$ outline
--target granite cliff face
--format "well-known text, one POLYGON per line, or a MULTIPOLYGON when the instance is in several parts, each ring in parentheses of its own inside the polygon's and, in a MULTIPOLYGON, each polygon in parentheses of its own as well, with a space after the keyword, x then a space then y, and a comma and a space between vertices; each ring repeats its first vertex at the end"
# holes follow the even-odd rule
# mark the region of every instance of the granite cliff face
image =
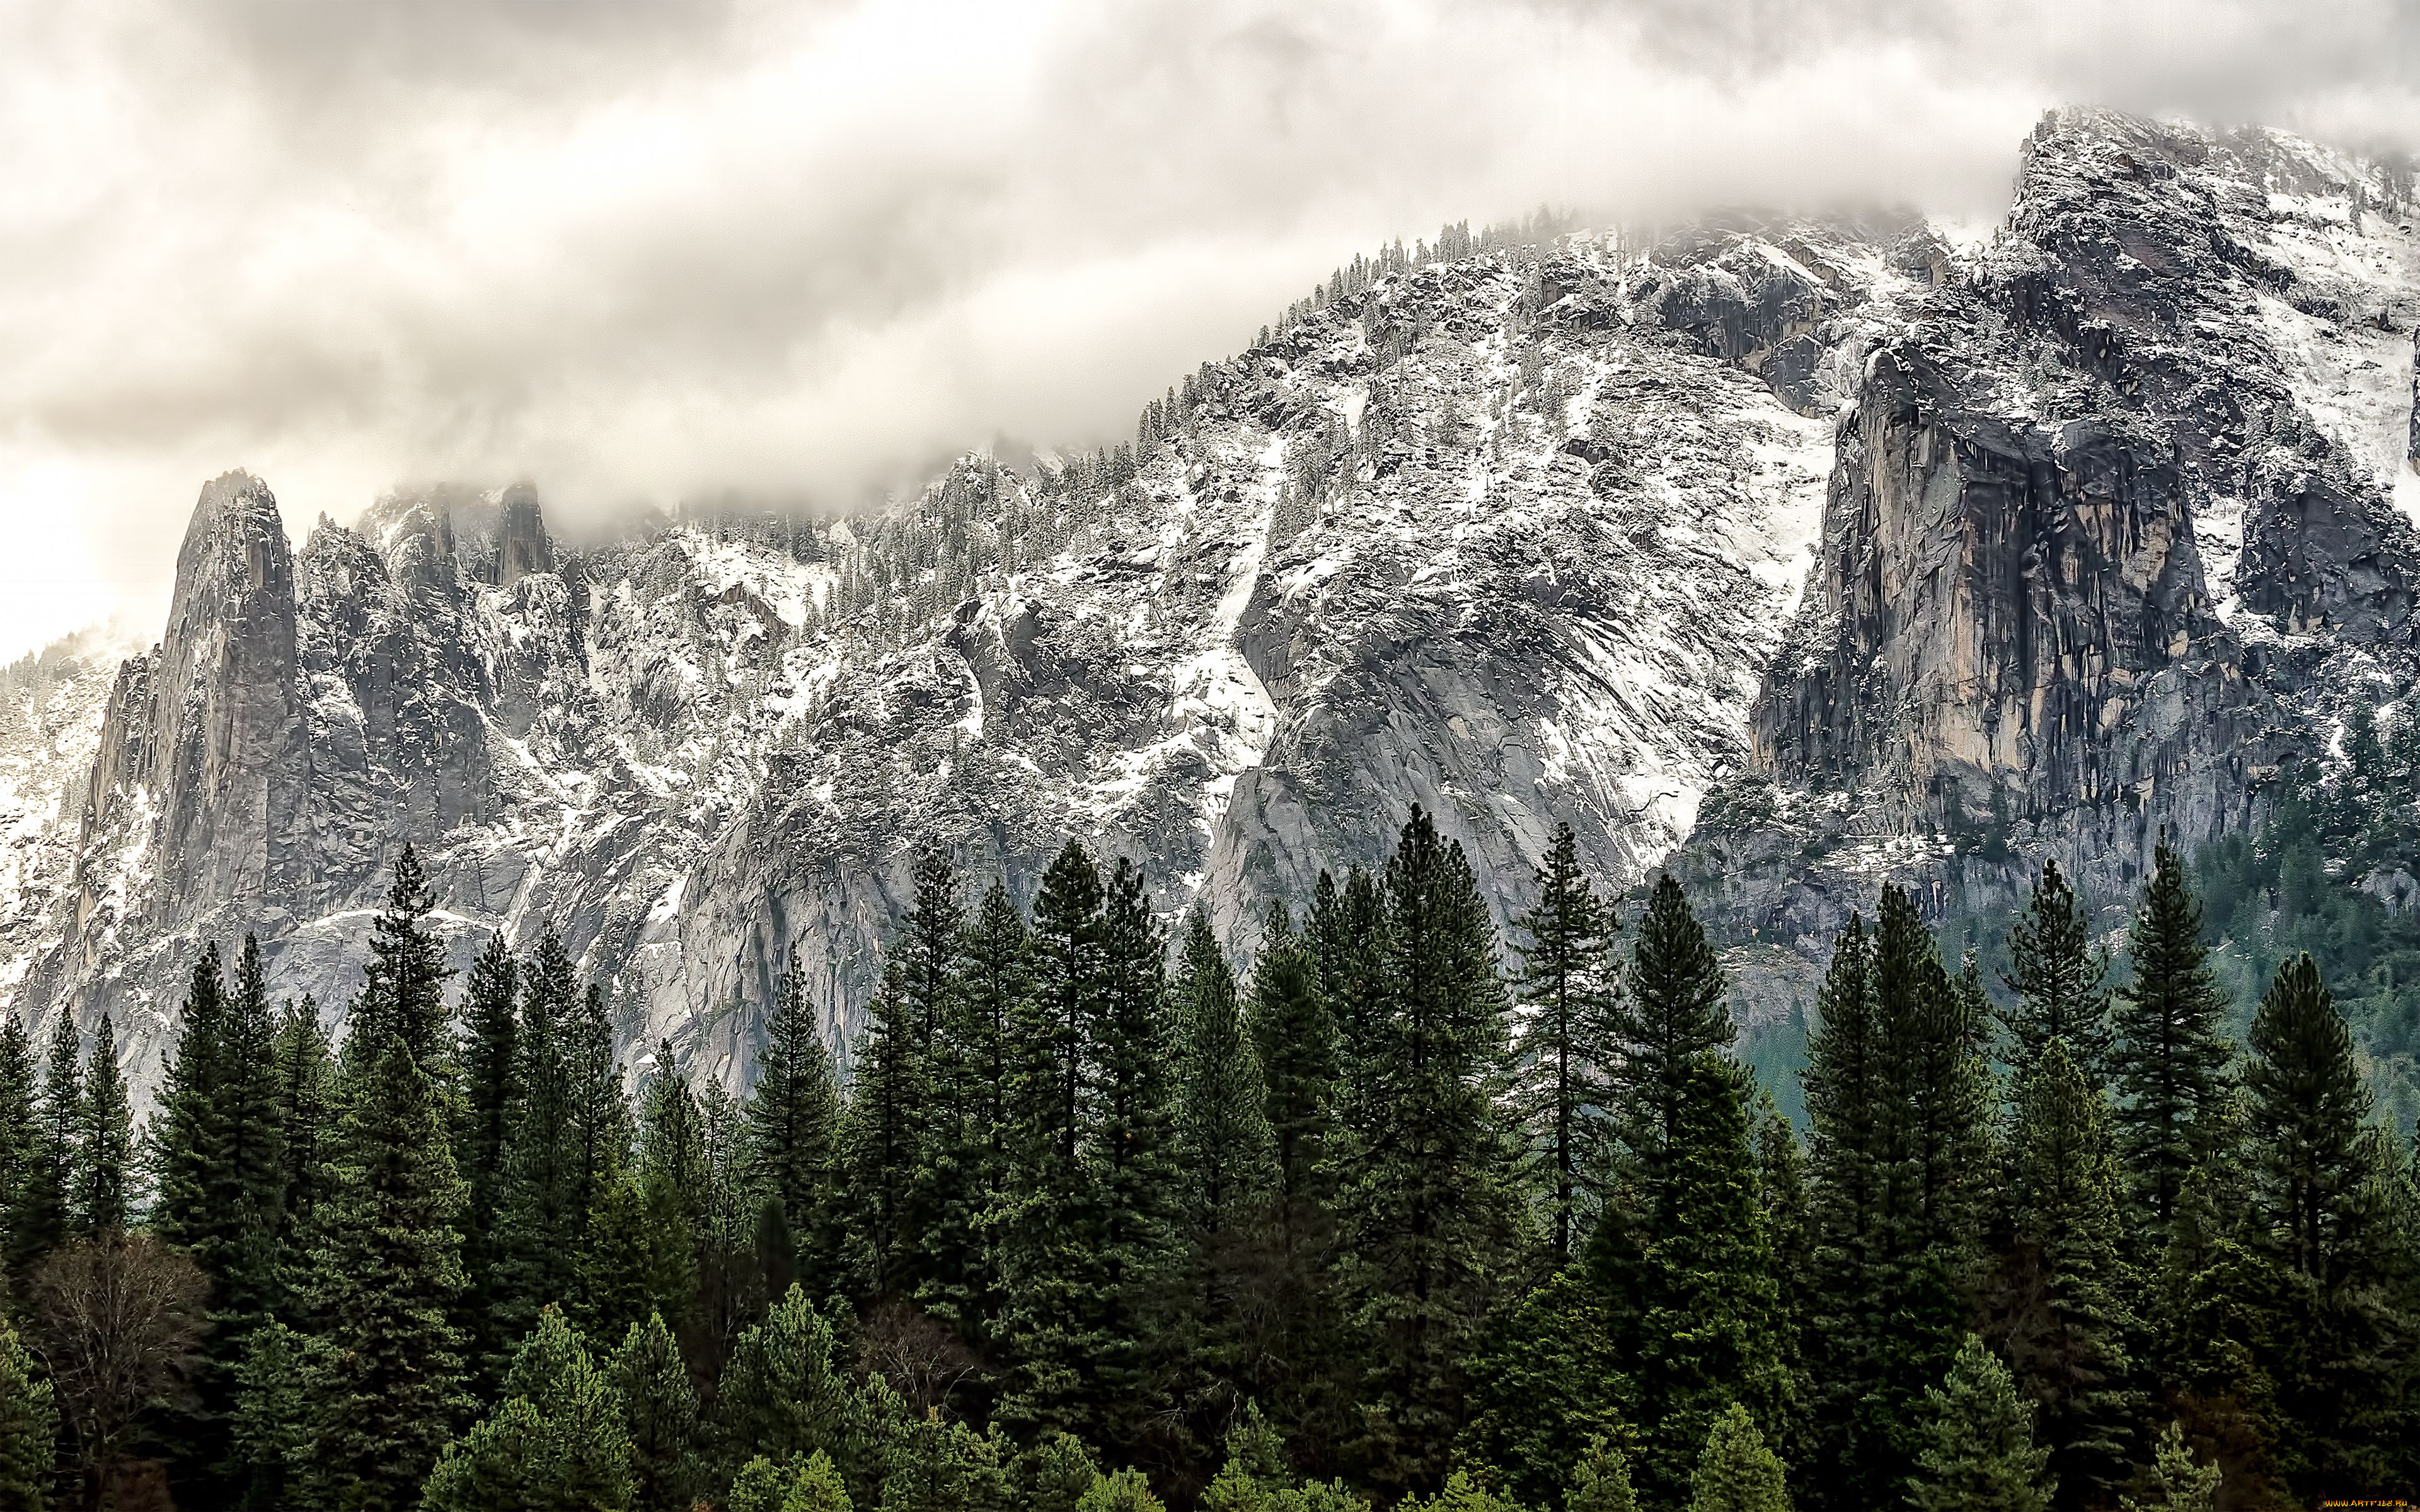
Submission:
POLYGON ((2005 228, 1874 347, 1841 425, 1822 543, 1805 601, 1754 702, 1755 772, 1714 797, 1714 817, 1677 861, 1722 903, 1728 929, 1796 955, 1767 965, 1796 978, 1882 875, 1911 883, 1938 913, 2010 903, 2045 856, 2055 856, 2104 909, 2123 906, 2164 831, 2188 847, 2258 823, 2283 763, 2328 760, 2334 725, 2352 701, 2389 702, 2410 683, 2417 538, 2398 507, 2402 334, 2420 314, 2420 249, 2406 208, 2379 215, 2378 176, 2362 164, 2270 131, 2217 136, 2091 111, 2048 117, 2030 138, 2005 228))
POLYGON ((2350 701, 2396 696, 2414 674, 2411 330, 2420 316, 2420 244, 2369 167, 2272 132, 2212 135, 2095 113, 2060 113, 2033 134, 2006 225, 1964 251, 1918 220, 1726 218, 1664 237, 1469 238, 1343 270, 1248 354, 1202 367, 1148 409, 1134 445, 1017 469, 969 456, 911 501, 845 520, 702 514, 570 546, 526 486, 399 491, 291 549, 266 486, 233 473, 203 490, 161 644, 116 668, 91 644, 11 669, 2 686, 0 996, 32 1016, 118 1014, 137 1083, 155 1077, 193 950, 257 929, 277 986, 343 1018, 385 870, 406 840, 428 857, 458 962, 497 930, 522 948, 550 927, 606 982, 633 1056, 667 1038, 693 1073, 745 1083, 775 973, 795 955, 842 1039, 865 1000, 920 845, 1025 895, 1065 839, 1140 860, 1162 908, 1200 903, 1248 950, 1267 903, 1345 864, 1376 862, 1415 802, 1472 852, 1500 918, 1518 910, 1553 826, 1573 823, 1590 867, 1618 887, 1670 858, 1735 940, 1751 1018, 1786 1000, 1846 912, 1898 875, 1941 914, 2010 899, 2043 855, 2057 855, 2106 906, 2133 888, 2163 827, 2192 843, 2257 822, 2281 763, 2319 757, 2350 701))

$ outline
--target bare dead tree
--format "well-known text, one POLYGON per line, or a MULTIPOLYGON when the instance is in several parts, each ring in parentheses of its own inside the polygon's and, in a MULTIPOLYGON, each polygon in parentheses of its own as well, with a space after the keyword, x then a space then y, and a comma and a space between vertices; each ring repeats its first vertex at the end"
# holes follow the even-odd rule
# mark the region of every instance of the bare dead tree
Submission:
POLYGON ((141 1501, 142 1467, 127 1462, 133 1433, 145 1410, 185 1400, 206 1323, 207 1279, 190 1258, 147 1233, 115 1230, 56 1249, 39 1268, 30 1284, 36 1331, 62 1406, 74 1430, 86 1505, 95 1509, 118 1506, 132 1489, 141 1501))
POLYGON ((981 1371, 982 1360, 951 1328, 895 1297, 880 1303, 865 1319, 859 1342, 859 1364, 867 1373, 882 1377, 919 1415, 944 1407, 957 1387, 981 1371))

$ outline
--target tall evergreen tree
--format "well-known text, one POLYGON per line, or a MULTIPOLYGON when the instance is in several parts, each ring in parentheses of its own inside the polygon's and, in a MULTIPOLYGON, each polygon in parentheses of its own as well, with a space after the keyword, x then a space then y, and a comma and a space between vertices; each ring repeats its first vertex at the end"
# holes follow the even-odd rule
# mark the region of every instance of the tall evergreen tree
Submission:
POLYGON ((1678 883, 1668 873, 1660 875, 1639 924, 1627 987, 1611 1016, 1618 1063, 1612 1077, 1621 1137, 1631 1162, 1642 1206, 1652 1211, 1659 1206, 1683 1120, 1699 1089, 1699 1056, 1725 1051, 1736 1037, 1716 957, 1678 883))
POLYGON ((373 1041, 349 1043, 336 1094, 340 1112, 328 1150, 328 1185, 315 1211, 316 1242, 301 1304, 318 1336, 311 1392, 315 1419, 305 1493, 320 1504, 366 1507, 411 1504, 464 1409, 463 1334, 453 1322, 464 1287, 458 1229, 465 1196, 453 1165, 450 1124, 435 1079, 421 1071, 401 1033, 375 1021, 363 1030, 373 1041))
POLYGON ((1725 1051, 1734 1035, 1713 950, 1677 883, 1661 878, 1640 927, 1624 1000, 1614 1014, 1621 1063, 1616 1084, 1616 1113, 1637 1189, 1637 1213, 1642 1227, 1636 1414, 1644 1438, 1637 1467, 1641 1483, 1664 1501, 1681 1499, 1710 1428, 1737 1401, 1770 1421, 1787 1397, 1776 1329, 1777 1302, 1747 1117, 1748 1077, 1725 1051))
POLYGON ((1518 923, 1526 937, 1514 993, 1524 1011, 1514 1042, 1521 1107, 1528 1133, 1528 1183, 1540 1199, 1553 1260, 1559 1267, 1572 1259, 1610 1174, 1610 1082, 1621 1026, 1616 1006, 1617 980, 1610 938, 1614 921, 1580 872, 1575 833, 1561 825, 1538 874, 1539 900, 1518 923))
POLYGON ((2112 1119, 2133 1208, 2163 1243, 2186 1177, 2210 1148, 2213 1126, 2223 1116, 2226 1067, 2233 1051, 2221 1031, 2227 1003, 2211 970, 2201 934, 2201 912, 2188 887, 2183 858, 2163 840, 2129 939, 2134 980, 2116 999, 2112 1068, 2119 1102, 2112 1119))
POLYGON ((279 1022, 271 1050, 276 1105, 275 1119, 282 1135, 279 1186, 282 1197, 278 1240, 282 1290, 301 1254, 306 1250, 317 1204, 326 1186, 325 1155, 334 1119, 334 1093, 330 1046, 313 1000, 307 995, 298 1003, 289 1002, 279 1022))
POLYGON ((1098 1183, 1102 1310, 1091 1324, 1098 1348, 1090 1375, 1106 1427, 1120 1442, 1134 1442, 1162 1402, 1161 1356, 1156 1343, 1167 1333, 1166 1302, 1181 1260, 1182 1180, 1177 1168, 1178 1047, 1169 1021, 1165 942, 1152 913, 1140 868, 1121 857, 1107 879, 1100 919, 1101 980, 1084 1055, 1091 1068, 1092 1135, 1098 1183))
POLYGON ((324 1189, 313 1201, 311 1248, 298 1309, 313 1329, 312 1426, 304 1494, 324 1505, 407 1505, 417 1494, 464 1408, 463 1335, 455 1322, 464 1288, 459 1229, 466 1197, 453 1160, 454 1111, 449 1083, 424 1067, 424 1057, 452 1073, 442 1004, 442 950, 422 923, 428 898, 410 847, 399 859, 387 907, 375 923, 369 980, 335 1079, 335 1123, 324 1144, 324 1189))
POLYGON ((16 1230, 28 1182, 34 1176, 40 1149, 39 1076, 26 1031, 15 1012, 0 1010, 0 1257, 15 1255, 16 1230))
POLYGON ((149 1153, 156 1194, 151 1225, 163 1240, 192 1253, 207 1275, 222 1271, 218 1174, 223 1136, 220 1090, 230 1062, 224 1035, 227 1014, 223 963, 216 943, 206 943, 191 972, 179 1016, 178 1035, 163 1080, 149 1153))
POLYGON ((1361 1027, 1364 1056, 1348 1083, 1344 1177, 1339 1196, 1344 1285, 1368 1352, 1366 1453, 1379 1484, 1410 1490, 1439 1486, 1461 1410, 1462 1362, 1525 1237, 1516 1181, 1517 1134, 1506 1112, 1508 1001, 1497 971, 1492 927, 1462 848, 1440 838, 1427 813, 1416 809, 1387 868, 1383 1020, 1361 1027))
POLYGON ((2280 1293, 2271 1365, 2289 1438, 2281 1447, 2289 1477, 2312 1493, 2360 1494, 2381 1490, 2389 1471, 2382 1450, 2393 1420, 2393 1324, 2385 1309, 2394 1239, 2378 1150, 2365 1132, 2371 1103, 2353 1057, 2350 1032, 2309 955, 2281 965, 2254 1016, 2242 1080, 2250 1101, 2250 1196, 2257 1251, 2268 1260, 2280 1293))
POLYGON ((803 970, 794 959, 779 980, 763 1049, 759 1052, 757 1079, 744 1104, 741 1151, 751 1190, 780 1204, 792 1232, 823 1252, 832 1201, 831 1183, 840 1154, 842 1105, 829 1051, 808 999, 803 970))
POLYGON ((2011 967, 2005 980, 2018 999, 2002 1018, 2010 1043, 2008 1063, 2022 1069, 2038 1063, 2049 1040, 2063 1040, 2073 1061, 2096 1086, 2104 1079, 2110 1059, 2109 995, 2103 984, 2107 963, 2091 945, 2089 920, 2082 904, 2054 861, 2047 859, 2025 910, 2009 932, 2008 943, 2011 967))
MULTIPOLYGON (((504 1241, 490 1275, 489 1321, 484 1335, 510 1348, 534 1331, 544 1306, 569 1303, 578 1288, 577 1267, 587 1217, 586 1156, 579 1122, 582 1109, 574 1056, 582 1001, 575 969, 558 935, 550 929, 520 975, 520 1008, 515 1035, 520 1104, 506 1141, 500 1229, 504 1241)), ((506 1362, 485 1362, 493 1380, 506 1362)))
POLYGON ((1275 1153, 1266 1110, 1267 1095, 1259 1057, 1244 1023, 1235 980, 1204 911, 1197 907, 1187 916, 1173 1003, 1181 1038, 1175 1056, 1179 1066, 1176 1170, 1187 1190, 1187 1223, 1199 1235, 1233 1230, 1259 1209, 1276 1183, 1275 1153))
POLYGON ((982 1337, 1001 1304, 992 1249, 991 1204, 1007 1179, 1012 1026, 1028 988, 1029 941, 1025 923, 1003 887, 994 884, 963 928, 956 990, 950 994, 934 1065, 936 1120, 928 1149, 928 1180, 936 1194, 924 1244, 919 1304, 971 1339, 982 1337))
POLYGON ((719 1455, 728 1475, 757 1456, 778 1462, 819 1453, 828 1454, 853 1474, 862 1469, 869 1451, 860 1396, 839 1358, 830 1322, 810 1304, 800 1289, 793 1286, 762 1320, 743 1334, 718 1390, 714 1412, 719 1455))
POLYGON ((868 1008, 867 1021, 854 1047, 850 1097, 841 1123, 850 1234, 851 1264, 859 1291, 869 1296, 894 1296, 914 1287, 913 1262, 922 1235, 911 1228, 923 1132, 931 1114, 927 1059, 923 1046, 924 1007, 915 997, 918 975, 907 960, 895 958, 886 965, 885 980, 868 1008))
POLYGON ((132 1109, 123 1075, 117 1064, 115 1031, 111 1016, 103 1012, 85 1072, 83 1099, 77 1120, 78 1159, 72 1211, 75 1231, 82 1236, 101 1235, 123 1228, 129 1220, 133 1156, 132 1109))
POLYGON ((1279 1192, 1289 1204, 1317 1199, 1325 1196, 1326 1157, 1333 1125, 1339 1071, 1336 1025, 1321 988, 1319 958, 1293 929, 1291 917, 1282 904, 1273 905, 1251 978, 1248 1020, 1266 1092, 1265 1107, 1279 1192))
MULTIPOLYGON (((1306 938, 1318 963, 1320 988, 1334 1026, 1340 1086, 1354 1087, 1385 1052, 1389 1011, 1388 911, 1381 886, 1371 874, 1358 866, 1351 868, 1341 885, 1324 872, 1318 880, 1306 921, 1306 938)), ((1374 1110, 1370 1099, 1340 1099, 1335 1112, 1338 1119, 1355 1119, 1374 1110)), ((1357 1126, 1349 1131, 1356 1140, 1367 1145, 1375 1132, 1357 1126)))
POLYGON ((1785 1401, 1769 1423, 1773 1441, 1787 1462, 1805 1462, 1807 1414, 1813 1395, 1806 1367, 1805 1336, 1810 1319, 1813 1286, 1813 1218, 1807 1182, 1806 1156, 1795 1131, 1768 1092, 1761 1095, 1755 1131, 1759 1198, 1776 1288, 1773 1338, 1785 1386, 1785 1401))
POLYGON ((696 1394, 687 1365, 661 1315, 651 1315, 644 1324, 632 1326, 612 1364, 612 1377, 623 1405, 625 1427, 629 1445, 633 1512, 688 1512, 704 1489, 706 1443, 696 1394))
POLYGON ((1971 1334, 1957 1353, 1942 1386, 1927 1389, 1925 1431, 1906 1501, 1917 1512, 2047 1512, 2055 1482, 2047 1469, 2048 1453, 2034 1443, 2031 1408, 2020 1398, 2009 1370, 1971 1334))
POLYGON ((1092 1331, 1103 1314, 1107 1286, 1101 1243, 1098 1180, 1088 1157, 1096 1119, 1086 1090, 1093 1074, 1091 1037, 1104 990, 1102 889, 1098 872, 1082 847, 1070 841, 1046 872, 1036 897, 1032 941, 1032 989, 1020 1002, 1009 1039, 1017 1055, 1012 1075, 1010 1183, 997 1220, 1003 1307, 999 1333, 1015 1361, 1001 1412, 1010 1422, 1036 1430, 1083 1431, 1094 1427, 1087 1394, 1090 1368, 1101 1343, 1092 1331))
POLYGON ((30 1168, 12 1218, 10 1237, 13 1265, 22 1273, 62 1241, 70 1230, 80 1157, 80 1128, 84 1106, 81 1069, 82 1043, 71 1016, 62 1011, 54 1025, 37 1108, 37 1123, 30 1168))
MULTIPOLYGON (((591 1234, 594 1219, 628 1185, 626 1196, 635 1199, 635 1187, 628 1181, 636 1132, 614 1049, 612 1024, 601 984, 591 982, 565 1034, 564 1059, 569 1096, 566 1133, 570 1145, 571 1205, 576 1217, 575 1250, 584 1253, 593 1247, 591 1234)), ((614 1335, 630 1321, 632 1318, 619 1320, 614 1335)))
POLYGON ((2053 1039, 2023 1079, 2016 1143, 2016 1254, 2009 1257, 2009 1350, 2021 1393, 2034 1405, 2053 1473, 2071 1503, 2106 1505, 2127 1471, 2139 1402, 2128 1385, 2133 1368, 2125 1340, 2135 1325, 2125 1308, 2116 1164, 2109 1149, 2104 1099, 2069 1055, 2064 1041, 2053 1039))
POLYGON ((930 1276, 924 1268, 932 1233, 953 1197, 954 1164, 945 1171, 936 1122, 944 1079, 955 1073, 946 1066, 961 1019, 954 1001, 960 989, 966 912, 960 899, 961 881, 946 855, 929 847, 919 854, 913 866, 910 905, 886 960, 886 977, 896 964, 895 989, 908 1007, 914 1089, 921 1105, 917 1121, 902 1130, 908 1176, 898 1200, 894 1227, 880 1270, 890 1273, 892 1285, 909 1294, 923 1288, 930 1276))
POLYGON ((519 1049, 519 964, 499 932, 491 934, 469 975, 463 1003, 463 1123, 457 1135, 457 1159, 467 1188, 463 1257, 472 1287, 473 1359, 482 1362, 500 1357, 505 1342, 494 1335, 495 1273, 503 1247, 502 1223, 509 1180, 507 1162, 512 1134, 523 1112, 519 1049))
POLYGON ((639 1152, 639 1184, 648 1238, 651 1294, 654 1307, 675 1324, 687 1323, 696 1304, 701 1284, 702 1247, 708 1228, 707 1199, 712 1181, 702 1107, 675 1068, 674 1049, 668 1041, 659 1044, 644 1099, 639 1152))

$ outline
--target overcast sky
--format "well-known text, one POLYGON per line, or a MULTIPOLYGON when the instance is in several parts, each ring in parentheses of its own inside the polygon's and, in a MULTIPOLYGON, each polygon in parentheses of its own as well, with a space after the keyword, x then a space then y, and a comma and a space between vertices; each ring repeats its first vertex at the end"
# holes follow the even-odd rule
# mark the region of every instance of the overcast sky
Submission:
POLYGON ((1554 204, 1603 216, 1676 213, 1700 202, 1886 200, 1984 219, 2002 208, 2019 141, 2041 109, 2070 100, 2285 125, 2357 147, 2420 147, 2420 0, 1116 0, 1096 4, 770 4, 741 0, 0 0, 0 660, 111 612, 155 637, 178 540, 201 481, 238 466, 267 478, 298 537, 322 510, 346 520, 398 480, 535 481, 557 517, 733 489, 844 502, 908 486, 949 455, 1004 437, 1048 448, 1125 434, 1140 403, 1202 359, 1223 355, 1354 252, 1554 204))

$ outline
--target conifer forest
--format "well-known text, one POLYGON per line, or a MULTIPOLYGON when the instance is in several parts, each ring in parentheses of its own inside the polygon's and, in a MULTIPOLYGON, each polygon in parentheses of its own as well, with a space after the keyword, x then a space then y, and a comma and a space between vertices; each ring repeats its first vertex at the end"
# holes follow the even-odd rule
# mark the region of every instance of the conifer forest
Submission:
POLYGON ((975 1512, 1664 1511, 2206 1512, 2399 1493, 2420 1479, 2420 1188, 2407 1140, 2374 1116, 2344 1020, 2307 954, 2279 964, 2238 1044, 2186 863, 2164 847, 2115 963, 2055 866, 2044 866, 1995 971, 1945 957, 1909 894, 1891 887, 1837 939, 1818 1007, 1796 1128, 1739 1060, 1717 951, 1669 876, 1616 910, 1559 836, 1509 938, 1498 939, 1466 856, 1416 810, 1380 873, 1356 869, 1277 911, 1241 970, 1203 916, 1156 918, 1134 866, 1065 848, 1028 905, 926 852, 869 1020, 838 1061, 799 971, 784 976, 747 1095, 615 1059, 605 996, 550 934, 524 959, 497 940, 450 981, 418 857, 403 849, 339 1043, 312 1002, 271 1003, 253 940, 195 959, 158 1111, 137 1131, 105 1018, 89 1046, 66 1019, 48 1045, 0 1024, 0 1142, 10 1305, 0 1354, 0 1506, 975 1512))

